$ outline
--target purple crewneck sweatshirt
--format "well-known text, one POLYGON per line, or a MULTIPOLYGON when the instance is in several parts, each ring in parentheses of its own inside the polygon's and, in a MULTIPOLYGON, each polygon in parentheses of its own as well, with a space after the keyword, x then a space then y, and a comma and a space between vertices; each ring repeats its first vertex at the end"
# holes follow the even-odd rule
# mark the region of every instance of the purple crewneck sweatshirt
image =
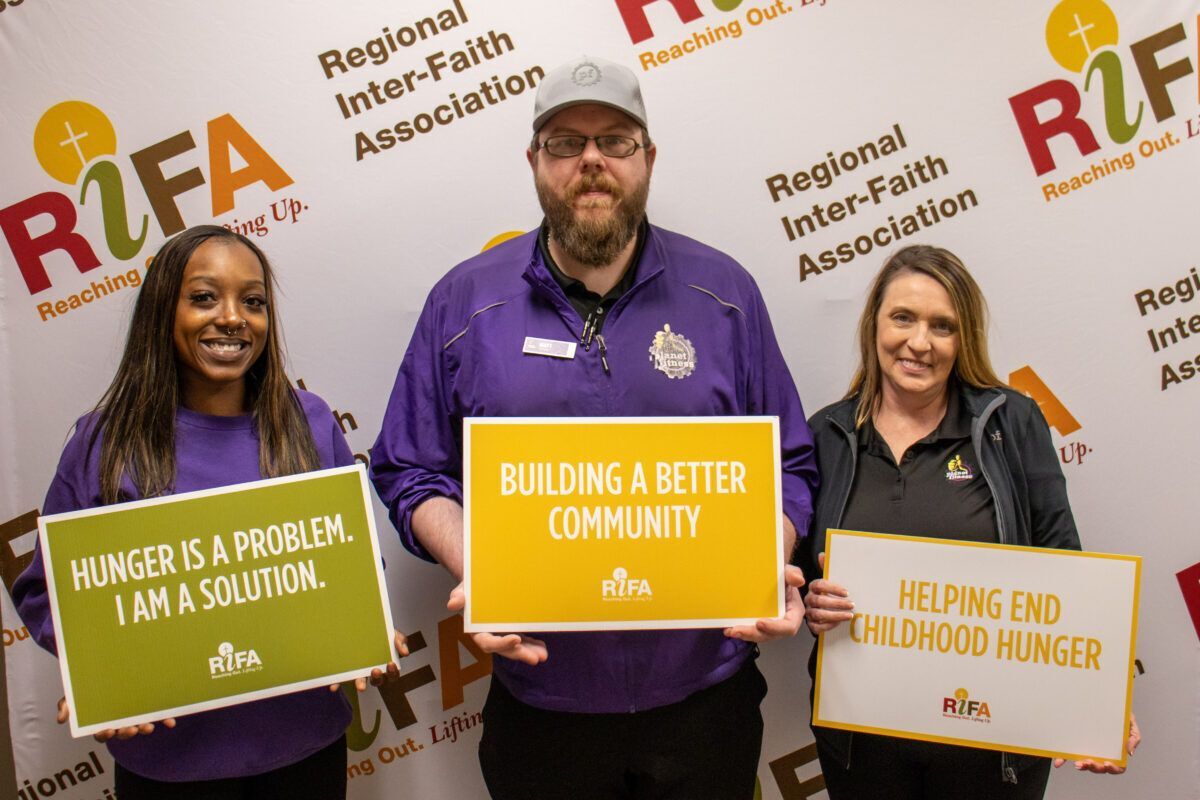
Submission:
MULTIPOLYGON (((153 733, 107 743, 114 760, 134 773, 159 781, 196 781, 254 775, 292 764, 329 745, 341 735, 350 721, 350 709, 341 694, 321 688, 180 717, 174 730, 158 725, 153 733)), ((180 407, 176 416, 176 494, 260 480, 258 440, 250 415, 227 417, 205 415, 180 407)), ((80 420, 61 457, 42 509, 45 515, 101 506, 99 479, 100 444, 88 450, 94 417, 90 414, 80 420)), ((57 651, 39 546, 33 561, 13 586, 13 598, 22 619, 37 642, 52 653, 57 651)), ((316 394, 297 392, 314 438, 322 469, 353 464, 354 458, 328 406, 316 394)), ((138 495, 127 478, 122 488, 133 498, 138 495)))

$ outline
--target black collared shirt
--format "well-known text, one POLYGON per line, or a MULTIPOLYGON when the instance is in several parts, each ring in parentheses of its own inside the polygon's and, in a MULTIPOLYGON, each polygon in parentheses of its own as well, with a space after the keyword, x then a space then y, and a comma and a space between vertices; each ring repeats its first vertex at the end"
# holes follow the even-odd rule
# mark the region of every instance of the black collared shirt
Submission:
POLYGON ((998 541, 993 497, 980 471, 980 463, 971 441, 970 416, 952 382, 945 415, 935 430, 909 448, 897 464, 885 440, 868 420, 859 431, 858 465, 842 522, 843 529, 994 543, 998 541))
POLYGON ((562 289, 584 323, 581 339, 589 340, 601 332, 605 320, 613 305, 633 286, 647 236, 647 221, 644 217, 636 232, 637 244, 629 266, 615 286, 603 296, 589 290, 583 282, 565 274, 557 264, 550 252, 548 245, 549 228, 543 221, 538 238, 538 243, 542 258, 552 276, 562 289))

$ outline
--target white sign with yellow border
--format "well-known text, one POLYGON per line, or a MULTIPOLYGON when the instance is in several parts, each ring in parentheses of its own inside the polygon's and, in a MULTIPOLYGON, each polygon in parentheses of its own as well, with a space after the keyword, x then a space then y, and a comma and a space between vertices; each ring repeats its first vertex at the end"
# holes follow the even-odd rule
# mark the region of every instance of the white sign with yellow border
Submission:
POLYGON ((516 632, 721 627, 781 616, 784 610, 781 490, 778 420, 774 417, 676 418, 473 418, 464 421, 464 577, 467 600, 464 618, 466 631, 516 632))
POLYGON ((826 542, 825 578, 846 588, 855 605, 854 619, 820 636, 813 723, 821 726, 1066 759, 1096 758, 1123 765, 1131 701, 1141 563, 1139 557, 829 530, 826 542))

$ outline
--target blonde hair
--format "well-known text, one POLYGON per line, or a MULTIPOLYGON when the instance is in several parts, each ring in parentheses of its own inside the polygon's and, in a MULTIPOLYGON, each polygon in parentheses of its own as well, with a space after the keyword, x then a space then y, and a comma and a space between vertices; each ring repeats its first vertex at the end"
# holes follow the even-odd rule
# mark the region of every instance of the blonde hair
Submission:
POLYGON ((938 282, 950 296, 959 324, 959 348, 952 374, 963 383, 980 389, 1005 385, 996 375, 990 362, 987 346, 988 309, 981 290, 959 258, 948 250, 926 245, 913 245, 899 250, 886 261, 872 284, 858 327, 859 363, 846 395, 846 399, 858 397, 855 421, 856 427, 863 425, 879 403, 881 392, 881 370, 876 347, 877 319, 887 287, 898 277, 905 274, 923 274, 938 282))

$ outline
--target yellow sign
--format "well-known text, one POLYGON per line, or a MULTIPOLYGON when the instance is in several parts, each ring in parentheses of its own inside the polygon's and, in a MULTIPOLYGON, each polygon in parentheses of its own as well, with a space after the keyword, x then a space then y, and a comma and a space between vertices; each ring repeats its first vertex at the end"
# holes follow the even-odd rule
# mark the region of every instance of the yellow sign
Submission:
POLYGON ((464 429, 466 631, 504 632, 720 627, 783 615, 783 566, 778 421, 775 417, 668 418, 466 419, 464 429))

